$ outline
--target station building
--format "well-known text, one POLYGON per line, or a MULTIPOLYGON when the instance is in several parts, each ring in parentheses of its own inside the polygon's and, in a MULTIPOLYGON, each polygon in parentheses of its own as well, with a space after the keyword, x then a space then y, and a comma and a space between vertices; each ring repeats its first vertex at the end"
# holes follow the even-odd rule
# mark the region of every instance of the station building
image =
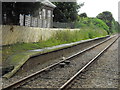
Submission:
MULTIPOLYGON (((39 2, 41 4, 40 8, 39 8, 36 10, 35 10, 34 14, 28 13, 30 14, 20 13, 19 11, 19 15, 16 15, 17 10, 25 8, 21 6, 21 8, 15 10, 14 8, 13 9, 13 11, 9 12, 7 11, 9 11, 9 7, 8 8, 7 3, 10 7, 11 4, 12 6, 13 7, 17 7, 17 4, 20 3, 24 3, 22 4, 26 3, 30 3, 30 2, 18 2, 9 4, 11 2, 6 2, 2 4, 5 9, 3 9, 2 15, 3 15, 2 17, 3 25, 18 25, 22 26, 35 27, 45 28, 49 28, 53 27, 53 20, 54 14, 53 16, 53 11, 56 6, 51 2, 48 0, 41 0, 36 2, 39 2)), ((32 3, 34 2, 31 2, 31 4, 32 3)))

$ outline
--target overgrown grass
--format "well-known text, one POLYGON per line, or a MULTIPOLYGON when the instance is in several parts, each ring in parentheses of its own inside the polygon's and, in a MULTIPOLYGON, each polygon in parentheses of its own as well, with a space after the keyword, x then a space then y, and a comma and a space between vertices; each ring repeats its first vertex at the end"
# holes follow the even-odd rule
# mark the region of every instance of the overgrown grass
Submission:
POLYGON ((49 39, 45 41, 34 43, 18 43, 13 45, 3 46, 3 51, 2 53, 3 57, 3 61, 5 61, 9 56, 14 54, 23 52, 29 50, 40 49, 45 47, 49 47, 62 44, 74 42, 91 38, 100 37, 107 35, 107 33, 104 29, 98 28, 94 28, 86 27, 84 28, 84 27, 79 30, 73 31, 68 31, 70 30, 63 31, 63 30, 58 32, 53 36, 49 39))

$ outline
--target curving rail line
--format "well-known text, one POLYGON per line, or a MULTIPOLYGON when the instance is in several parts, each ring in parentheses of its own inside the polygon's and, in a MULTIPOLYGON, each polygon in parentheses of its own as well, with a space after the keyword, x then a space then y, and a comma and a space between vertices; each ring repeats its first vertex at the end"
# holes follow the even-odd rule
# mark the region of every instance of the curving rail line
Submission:
POLYGON ((73 76, 65 83, 59 88, 59 90, 63 90, 66 89, 69 84, 75 79, 76 79, 77 76, 81 74, 79 73, 82 73, 83 69, 84 70, 89 66, 101 56, 113 43, 114 45, 114 43, 119 37, 119 35, 117 39, 116 39, 111 43, 104 49, 91 60, 83 67, 73 76))
MULTIPOLYGON (((114 37, 116 36, 113 36, 103 41, 88 48, 83 50, 84 51, 81 51, 75 54, 70 56, 65 59, 51 65, 41 70, 26 77, 14 83, 13 83, 10 85, 2 88, 2 90, 9 90, 10 89, 20 87, 18 86, 22 85, 29 80, 34 77, 44 72, 46 72, 46 70, 50 70, 48 69, 53 68, 61 63, 67 61, 65 60, 69 60, 74 57, 88 51, 89 50, 90 50, 102 44, 103 43, 104 43, 114 37)), ((78 72, 71 78, 63 85, 60 87, 60 90, 65 89, 70 83, 71 82, 86 68, 94 61, 106 50, 119 38, 119 36, 116 40, 109 45, 103 50, 94 58, 87 64, 78 72)))

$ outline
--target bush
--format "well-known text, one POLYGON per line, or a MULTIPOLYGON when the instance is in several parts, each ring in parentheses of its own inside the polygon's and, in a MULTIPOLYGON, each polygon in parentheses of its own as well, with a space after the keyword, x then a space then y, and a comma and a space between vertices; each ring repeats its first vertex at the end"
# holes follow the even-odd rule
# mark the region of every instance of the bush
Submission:
POLYGON ((88 27, 88 26, 92 28, 101 28, 107 31, 108 32, 109 31, 109 27, 107 26, 105 22, 97 18, 90 18, 86 17, 88 18, 80 18, 79 21, 76 22, 75 27, 77 28, 88 27))

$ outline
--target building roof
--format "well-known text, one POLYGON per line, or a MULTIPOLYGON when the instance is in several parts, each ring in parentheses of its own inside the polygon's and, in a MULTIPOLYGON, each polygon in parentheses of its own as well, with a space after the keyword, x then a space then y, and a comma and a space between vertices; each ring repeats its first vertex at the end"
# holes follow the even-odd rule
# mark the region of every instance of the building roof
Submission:
POLYGON ((55 5, 48 0, 35 0, 39 2, 40 2, 45 5, 51 7, 55 8, 57 6, 55 5))

